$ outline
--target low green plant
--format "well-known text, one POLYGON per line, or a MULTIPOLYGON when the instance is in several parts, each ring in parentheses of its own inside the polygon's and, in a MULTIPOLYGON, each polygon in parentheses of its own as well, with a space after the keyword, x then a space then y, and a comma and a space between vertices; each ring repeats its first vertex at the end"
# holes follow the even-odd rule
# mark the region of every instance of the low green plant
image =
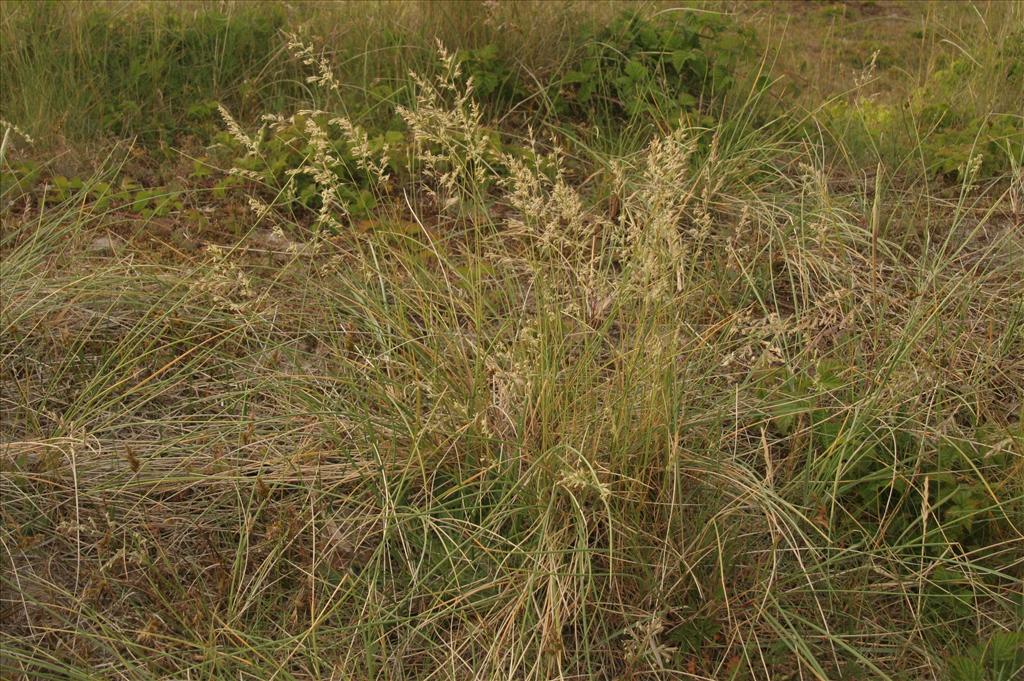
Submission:
MULTIPOLYGON (((368 216, 376 204, 381 174, 400 172, 405 135, 398 131, 387 131, 365 137, 365 152, 370 156, 387 161, 373 170, 353 154, 352 138, 346 137, 342 129, 329 123, 325 116, 299 115, 286 123, 257 133, 260 137, 257 153, 253 153, 228 132, 216 135, 208 162, 232 171, 233 175, 218 181, 214 188, 221 196, 230 185, 247 185, 256 190, 261 199, 297 214, 317 215, 325 206, 324 192, 331 188, 333 195, 328 201, 335 201, 344 206, 346 214, 352 219, 362 219, 368 216), (333 179, 328 186, 317 170, 327 171, 333 179), (314 165, 315 158, 329 156, 327 164, 323 166, 314 165)), ((208 172, 208 164, 203 163, 199 172, 205 176, 208 172)))
POLYGON ((136 181, 126 177, 117 186, 105 181, 92 181, 79 177, 68 178, 62 175, 56 175, 49 180, 52 187, 51 198, 57 201, 64 202, 76 197, 87 202, 93 211, 121 210, 136 213, 144 218, 165 217, 175 211, 181 211, 184 207, 181 188, 172 186, 160 187, 143 187, 136 181))
POLYGON ((982 61, 970 56, 948 58, 911 92, 904 102, 882 102, 868 98, 838 99, 823 106, 819 119, 844 145, 849 152, 866 159, 871 156, 892 166, 921 166, 927 175, 954 183, 1003 177, 1024 161, 1024 119, 1019 112, 1020 98, 1007 97, 1004 93, 1024 93, 1024 56, 1020 55, 1019 34, 1011 34, 997 47, 979 55, 982 61), (1000 83, 999 89, 993 89, 989 83, 1000 83))
POLYGON ((719 16, 687 13, 674 20, 654 20, 636 12, 625 12, 596 34, 566 71, 556 78, 557 93, 554 101, 556 110, 578 116, 589 116, 595 111, 603 111, 615 118, 653 117, 660 121, 676 121, 682 113, 704 110, 730 90, 735 82, 734 69, 739 59, 749 55, 751 35, 719 16))
POLYGON ((949 662, 949 681, 1015 681, 1024 671, 1024 631, 1001 631, 994 633, 986 640, 973 645, 965 653, 952 657, 949 662))
POLYGON ((0 200, 4 205, 8 205, 21 198, 32 193, 43 176, 43 169, 39 163, 31 160, 26 160, 10 164, 0 164, 0 200))
POLYGON ((507 55, 503 55, 496 44, 491 43, 479 48, 459 50, 455 56, 466 79, 471 78, 476 97, 483 103, 492 104, 496 107, 506 107, 526 97, 527 90, 522 80, 522 76, 507 55))

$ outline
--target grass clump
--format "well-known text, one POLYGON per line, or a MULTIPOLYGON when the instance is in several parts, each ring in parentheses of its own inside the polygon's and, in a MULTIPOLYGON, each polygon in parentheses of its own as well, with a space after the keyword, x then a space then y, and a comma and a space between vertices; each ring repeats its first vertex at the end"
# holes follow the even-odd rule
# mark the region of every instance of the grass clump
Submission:
POLYGON ((216 101, 227 101, 236 107, 261 107, 298 91, 284 82, 287 72, 281 70, 279 34, 287 17, 281 6, 258 9, 244 4, 231 5, 227 12, 205 7, 188 14, 171 11, 158 5, 104 3, 100 5, 51 2, 8 3, 4 13, 2 61, 4 116, 30 122, 36 131, 58 128, 70 137, 137 136, 147 143, 162 140, 169 142, 183 133, 197 134, 216 120, 216 101), (30 41, 18 36, 34 36, 30 41))
MULTIPOLYGON (((226 97, 208 148, 184 147, 178 157, 125 142, 78 175, 5 124, 0 243, 0 516, 0 663, 13 678, 409 679, 414 678, 1013 679, 1019 676, 1024 573, 1024 239, 1020 166, 970 166, 945 179, 846 153, 857 137, 805 136, 807 116, 781 116, 758 63, 737 65, 732 93, 722 106, 608 112, 600 127, 538 108, 518 117, 519 96, 484 35, 467 32, 464 41, 375 66, 389 81, 357 80, 307 37, 279 36, 305 95, 260 117, 246 116, 226 97)), ((384 5, 372 20, 411 21, 400 5, 384 5)), ((516 6, 498 5, 494 21, 523 20, 516 6)), ((663 51, 644 49, 636 57, 665 67, 663 51)), ((591 20, 617 26, 595 6, 591 20)))

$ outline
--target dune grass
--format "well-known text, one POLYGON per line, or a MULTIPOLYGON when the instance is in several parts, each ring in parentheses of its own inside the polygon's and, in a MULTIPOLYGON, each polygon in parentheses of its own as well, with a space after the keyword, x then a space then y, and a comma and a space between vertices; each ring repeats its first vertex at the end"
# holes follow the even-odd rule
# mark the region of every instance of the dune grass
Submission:
POLYGON ((999 86, 1024 76, 1015 45, 1021 5, 823 5, 800 9, 770 5, 631 5, 641 19, 621 19, 624 6, 541 3, 314 5, 4 5, 0 369, 0 565, 3 677, 34 679, 932 679, 1010 681, 1024 671, 1024 143, 1021 94, 999 86), (184 45, 154 76, 127 82, 113 63, 135 49, 163 60, 166 44, 184 45), (880 9, 898 15, 873 37, 889 54, 853 35, 880 9), (800 45, 829 57, 812 62, 814 88, 799 87, 800 45), (645 46, 693 34, 694 52, 678 57, 645 46), (909 63, 905 34, 920 30, 932 57, 909 63), (140 104, 103 120, 104 101, 140 104), (250 41, 249 24, 272 27, 267 41, 250 41), (42 55, 35 35, 64 45, 42 55), (201 25, 204 39, 178 41, 201 25))

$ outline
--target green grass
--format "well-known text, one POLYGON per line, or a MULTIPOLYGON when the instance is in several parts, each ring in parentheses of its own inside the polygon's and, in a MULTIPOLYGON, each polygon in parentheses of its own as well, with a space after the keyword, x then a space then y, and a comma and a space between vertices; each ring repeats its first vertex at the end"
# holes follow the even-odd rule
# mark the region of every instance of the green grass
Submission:
POLYGON ((252 679, 1016 679, 1024 666, 1024 229, 1022 95, 1000 85, 1018 76, 1014 37, 1021 5, 698 5, 696 16, 667 4, 638 5, 640 22, 605 4, 3 5, 0 297, 0 660, 5 678, 252 679), (163 64, 147 79, 115 67, 124 60, 163 64), (910 50, 904 35, 919 29, 928 53, 910 50), (720 74, 691 81, 702 58, 720 74), (676 37, 700 35, 684 57, 676 37), (803 67, 814 87, 793 88, 803 67))

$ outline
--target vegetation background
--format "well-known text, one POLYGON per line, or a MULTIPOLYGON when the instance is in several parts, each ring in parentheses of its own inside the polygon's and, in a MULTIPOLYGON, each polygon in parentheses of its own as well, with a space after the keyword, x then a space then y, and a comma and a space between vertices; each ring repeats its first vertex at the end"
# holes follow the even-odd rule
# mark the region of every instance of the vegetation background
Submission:
POLYGON ((1 2, 0 25, 0 677, 16 679, 929 679, 1013 681, 1024 667, 1024 3, 738 2, 1 2))

